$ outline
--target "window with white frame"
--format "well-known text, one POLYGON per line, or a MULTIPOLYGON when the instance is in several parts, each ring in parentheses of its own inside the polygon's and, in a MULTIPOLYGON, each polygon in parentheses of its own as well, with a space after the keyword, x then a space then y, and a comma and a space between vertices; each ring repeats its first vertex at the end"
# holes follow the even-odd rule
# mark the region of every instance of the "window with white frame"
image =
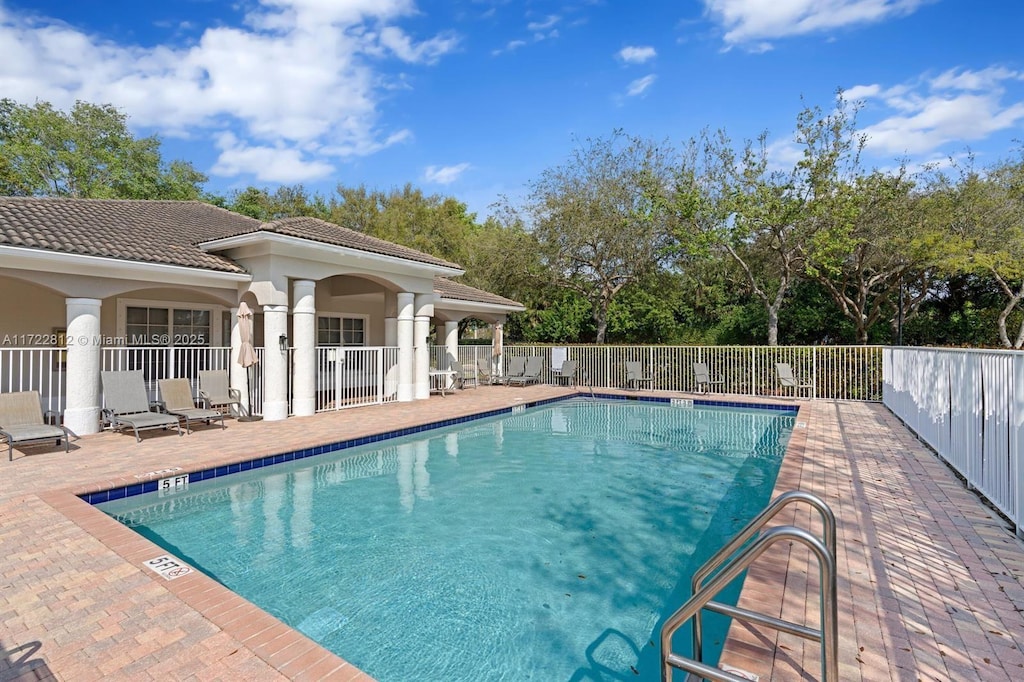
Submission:
POLYGON ((365 346, 366 319, 361 317, 318 316, 317 325, 317 346, 365 346))
POLYGON ((211 311, 207 309, 139 306, 130 305, 125 307, 125 334, 128 345, 135 346, 209 346, 211 342, 211 311))
POLYGON ((215 353, 206 350, 219 341, 220 329, 215 329, 214 322, 219 307, 192 303, 179 304, 174 302, 121 299, 118 302, 118 335, 126 348, 110 350, 106 361, 110 369, 142 369, 154 392, 156 379, 171 377, 185 377, 194 378, 199 370, 217 367, 220 363, 215 353))

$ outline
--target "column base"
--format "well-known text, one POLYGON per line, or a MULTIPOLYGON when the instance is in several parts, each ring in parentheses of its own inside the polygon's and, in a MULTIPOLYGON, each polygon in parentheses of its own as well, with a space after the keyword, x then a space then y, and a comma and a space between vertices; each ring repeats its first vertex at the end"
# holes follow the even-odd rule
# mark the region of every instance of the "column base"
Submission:
POLYGON ((64 419, 64 426, 77 435, 84 435, 97 433, 101 431, 100 419, 101 413, 101 408, 98 406, 94 407, 78 408, 70 408, 65 410, 63 415, 64 419))
POLYGON ((284 420, 288 418, 288 405, 287 401, 269 402, 265 401, 263 407, 263 418, 267 421, 271 421, 284 420))
POLYGON ((311 416, 315 414, 315 399, 299 399, 293 398, 293 416, 311 416))

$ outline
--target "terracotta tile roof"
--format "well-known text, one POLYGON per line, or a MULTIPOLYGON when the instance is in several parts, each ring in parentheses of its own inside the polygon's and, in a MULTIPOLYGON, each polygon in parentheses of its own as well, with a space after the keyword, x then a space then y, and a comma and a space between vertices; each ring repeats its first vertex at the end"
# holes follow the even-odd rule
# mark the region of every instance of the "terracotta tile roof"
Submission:
POLYGON ((312 217, 293 217, 262 224, 260 229, 286 235, 398 258, 439 266, 462 270, 459 265, 430 255, 425 253, 312 217))
POLYGON ((259 221, 211 205, 193 201, 96 200, 53 198, 0 197, 0 244, 68 253, 172 265, 228 272, 245 272, 241 266, 226 257, 204 252, 194 245, 198 242, 224 232, 259 229, 259 221))
POLYGON ((0 244, 68 253, 240 273, 246 270, 229 258, 202 250, 198 245, 212 240, 262 231, 271 232, 432 265, 460 269, 458 265, 415 250, 376 238, 314 218, 288 218, 267 223, 197 201, 103 200, 55 198, 0 197, 0 244))
POLYGON ((434 284, 435 293, 439 294, 442 298, 491 304, 523 308, 522 304, 513 300, 479 289, 441 277, 435 277, 434 284))

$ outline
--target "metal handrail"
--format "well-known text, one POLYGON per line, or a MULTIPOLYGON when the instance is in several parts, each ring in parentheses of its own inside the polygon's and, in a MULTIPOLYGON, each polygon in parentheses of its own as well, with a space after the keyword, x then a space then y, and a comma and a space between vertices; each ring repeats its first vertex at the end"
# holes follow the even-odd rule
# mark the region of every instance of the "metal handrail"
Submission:
MULTIPOLYGON (((691 594, 697 594, 706 578, 720 568, 721 564, 785 508, 791 504, 799 502, 806 502, 818 511, 822 519, 824 544, 832 556, 836 556, 836 521, 833 512, 818 496, 804 491, 789 491, 777 497, 741 531, 702 565, 694 574, 691 581, 691 594)), ((694 658, 699 661, 703 660, 702 651, 702 624, 699 618, 695 620, 692 633, 694 658)), ((751 621, 758 615, 747 611, 751 621)), ((739 617, 731 613, 726 615, 739 617)), ((791 634, 801 634, 796 631, 791 634)))
POLYGON ((829 682, 838 681, 837 586, 835 563, 835 518, 829 507, 816 496, 800 491, 792 491, 777 498, 742 531, 702 566, 693 577, 693 596, 664 623, 661 632, 662 681, 669 682, 673 667, 701 675, 707 679, 729 682, 741 682, 742 678, 703 663, 700 636, 700 612, 705 608, 741 620, 755 623, 822 643, 822 680, 829 682), (714 596, 773 544, 783 540, 795 540, 807 546, 818 558, 820 574, 820 631, 766 615, 713 601, 714 596), (722 565, 723 560, 756 533, 785 506, 798 501, 809 502, 821 513, 825 528, 823 542, 807 531, 793 526, 782 526, 767 531, 738 555, 722 565), (682 657, 671 652, 671 639, 681 625, 696 616, 694 623, 694 658, 682 657), (702 581, 717 569, 721 569, 705 586, 702 581))

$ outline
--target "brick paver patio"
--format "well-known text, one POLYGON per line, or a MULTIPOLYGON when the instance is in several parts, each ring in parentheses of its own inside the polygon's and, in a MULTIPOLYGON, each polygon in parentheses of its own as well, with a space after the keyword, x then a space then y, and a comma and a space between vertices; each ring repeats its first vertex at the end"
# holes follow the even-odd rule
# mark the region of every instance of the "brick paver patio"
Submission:
MULTIPOLYGON (((139 475, 170 467, 201 468, 569 393, 566 388, 535 386, 525 388, 481 387, 413 403, 363 408, 278 422, 241 423, 229 420, 227 430, 205 428, 183 437, 159 431, 145 433, 140 445, 130 435, 105 433, 78 439, 70 453, 44 447, 16 450, 14 461, 0 463, 0 681, 50 679, 367 680, 358 670, 198 572, 167 582, 141 565, 163 551, 75 497, 75 493, 138 482, 139 475)), ((779 476, 777 492, 800 488, 817 494, 832 506, 838 519, 840 680, 1024 680, 1024 543, 880 404, 801 401, 800 421, 779 476)), ((818 568, 805 549, 787 546, 769 550, 748 574, 740 605, 816 626, 818 568)), ((722 661, 770 680, 817 679, 820 669, 818 646, 794 637, 734 624, 722 661)), ((799 506, 776 519, 818 529, 818 520, 810 510, 799 506)))

